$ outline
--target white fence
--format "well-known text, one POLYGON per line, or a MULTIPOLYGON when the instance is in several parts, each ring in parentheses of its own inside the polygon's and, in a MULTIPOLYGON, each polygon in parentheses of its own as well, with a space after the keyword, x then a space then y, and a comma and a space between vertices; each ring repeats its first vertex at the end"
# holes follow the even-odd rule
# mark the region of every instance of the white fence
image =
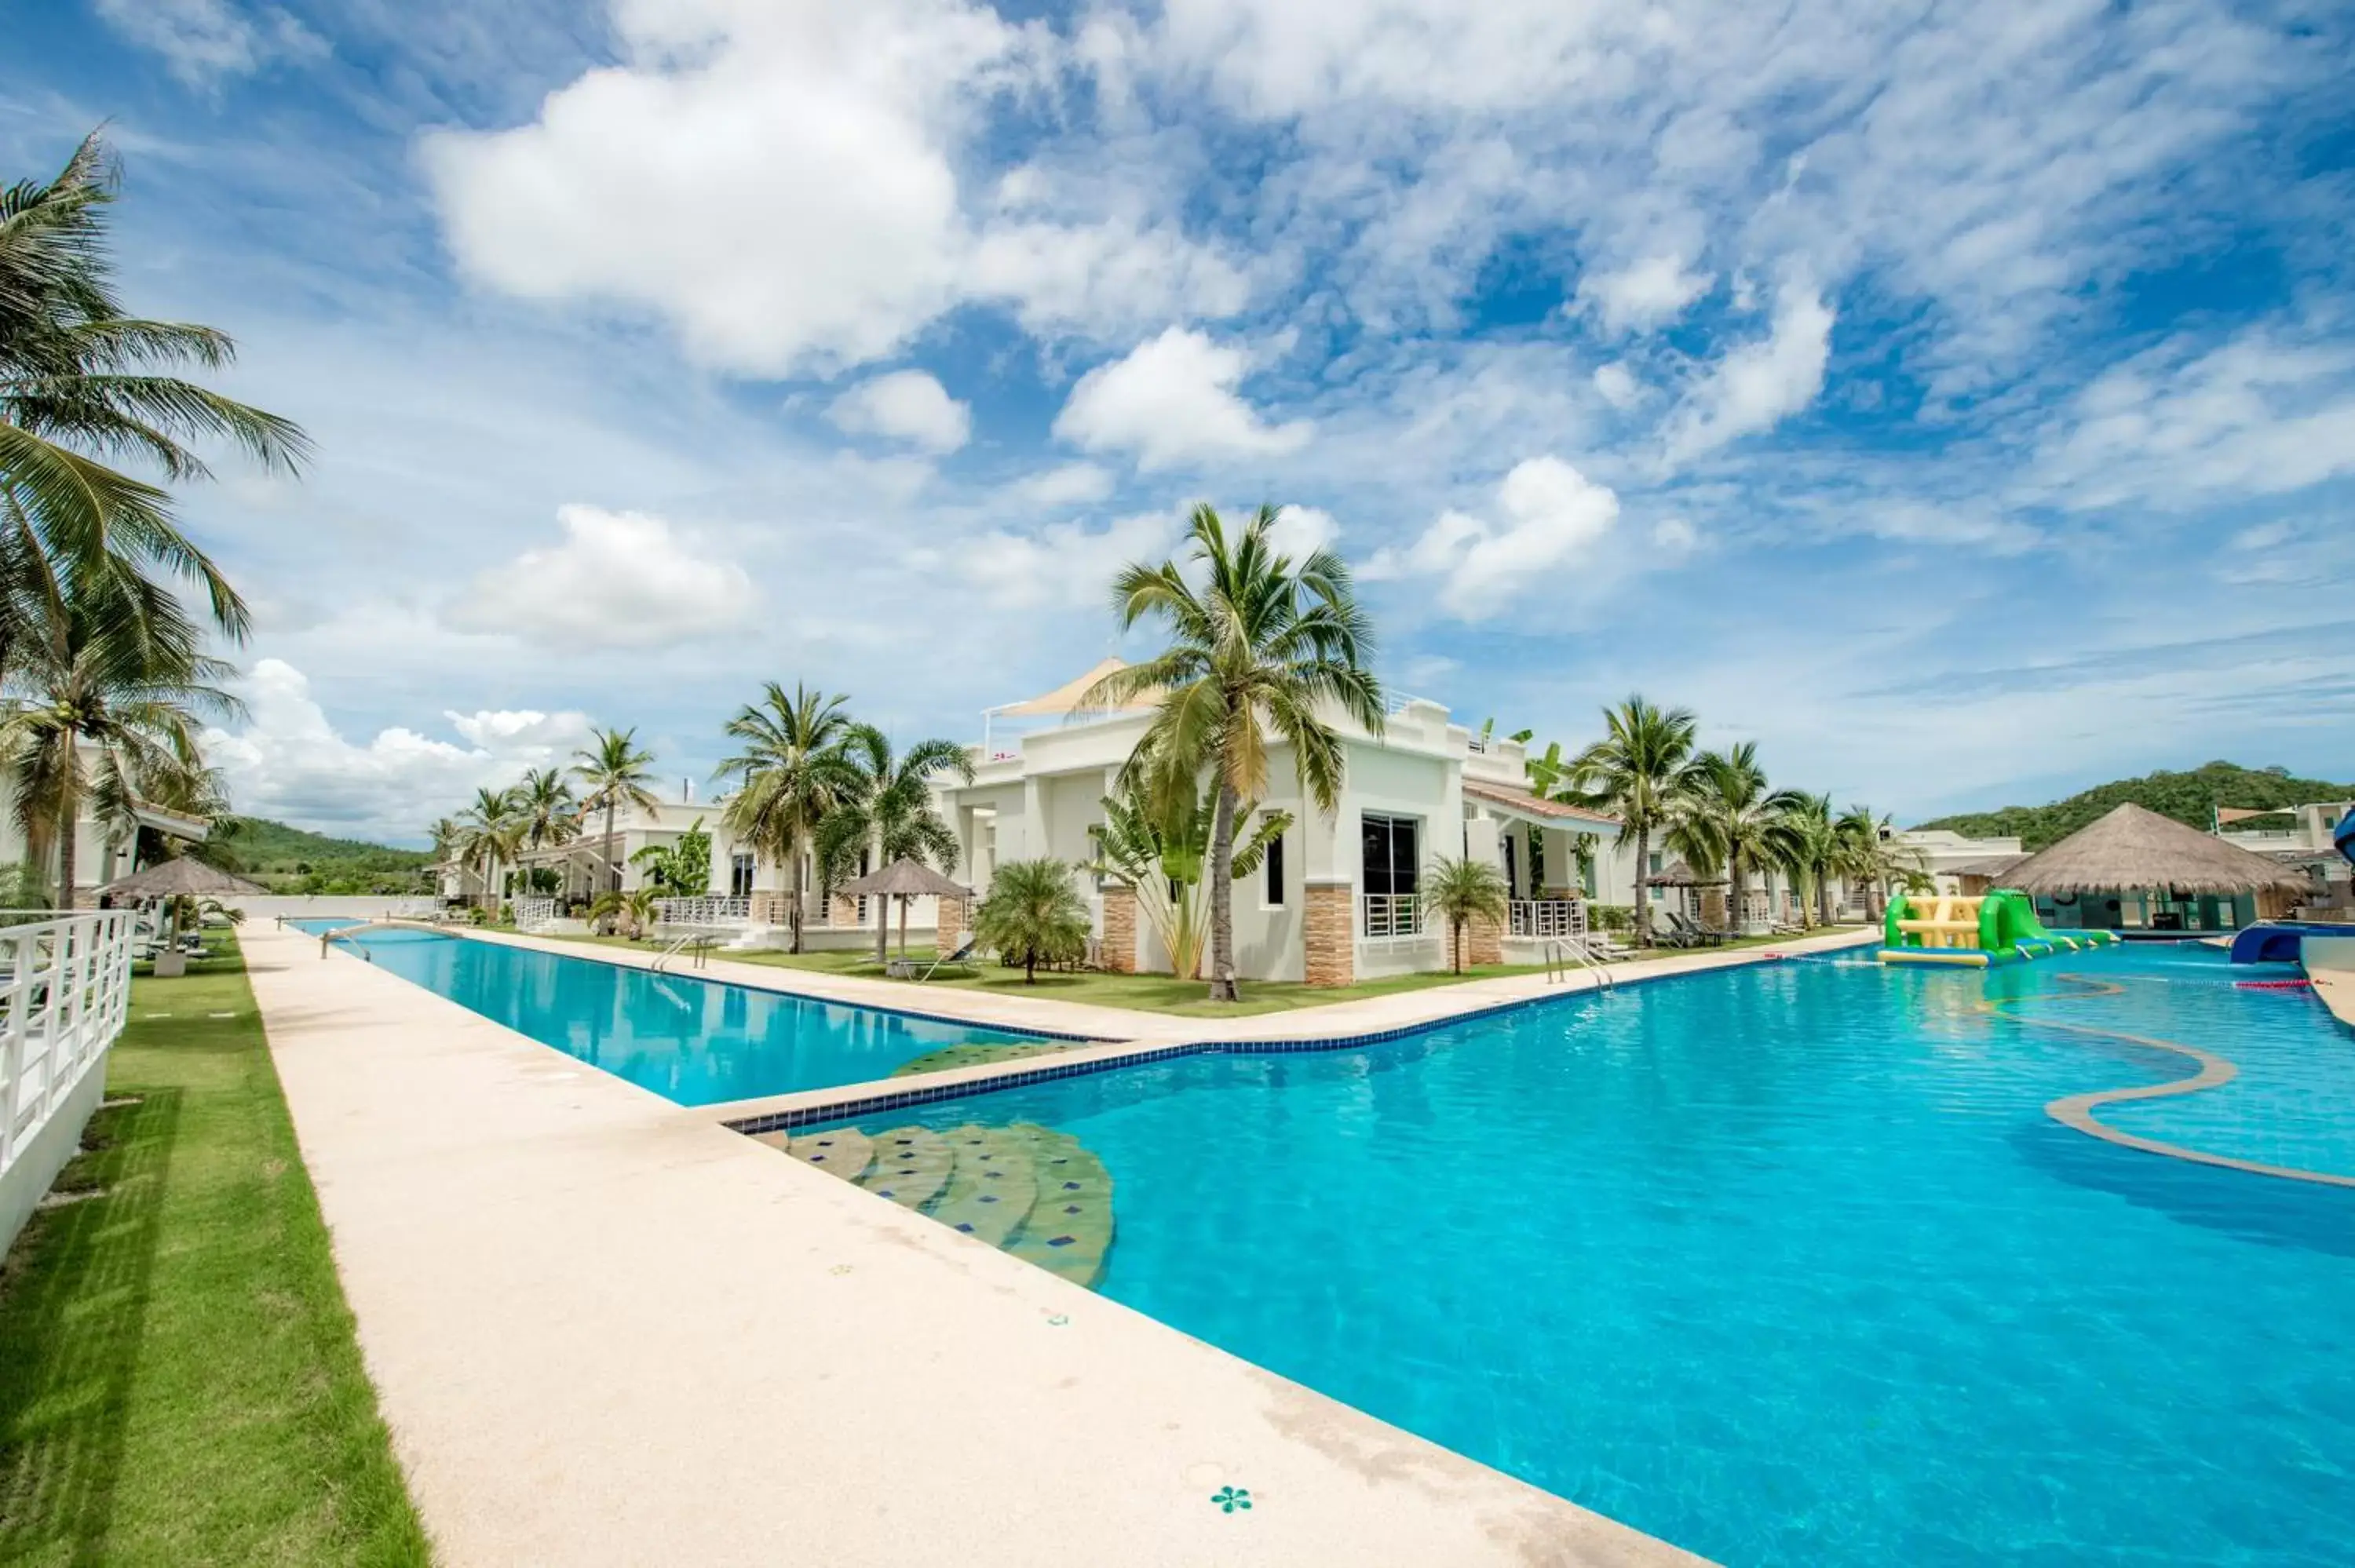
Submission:
POLYGON ((531 928, 551 922, 556 918, 557 905, 554 897, 543 896, 520 897, 513 901, 514 918, 518 928, 531 928))
POLYGON ((1571 938, 1583 936, 1585 928, 1583 902, 1565 899, 1514 900, 1509 905, 1508 935, 1515 938, 1571 938))
POLYGON ((123 910, 69 916, 37 915, 17 925, 0 927, 0 1189, 31 1188, 0 1205, 0 1245, 10 1238, 24 1212, 27 1212, 78 1144, 80 1128, 55 1126, 73 1107, 94 1107, 106 1052, 123 1028, 127 1014, 134 914, 123 910), (48 1165, 48 1170, 17 1170, 29 1160, 48 1165))

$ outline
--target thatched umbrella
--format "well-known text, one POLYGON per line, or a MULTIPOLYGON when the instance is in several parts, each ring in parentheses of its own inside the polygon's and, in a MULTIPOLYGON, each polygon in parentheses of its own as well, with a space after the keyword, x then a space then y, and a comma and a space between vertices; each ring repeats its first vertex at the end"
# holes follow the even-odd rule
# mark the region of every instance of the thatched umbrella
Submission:
POLYGON ((118 899, 183 896, 266 896, 265 889, 194 858, 184 856, 161 862, 105 885, 101 891, 118 899))
POLYGON ((2150 889, 2209 895, 2302 890, 2309 885, 2305 877, 2276 862, 2128 802, 2069 837, 2025 859, 2003 874, 2000 885, 2032 895, 2066 895, 2150 889))
MULTIPOLYGON (((904 901, 921 895, 962 899, 970 895, 967 889, 911 857, 901 857, 879 871, 849 882, 837 891, 846 895, 880 897, 886 902, 879 907, 877 935, 877 963, 886 963, 890 900, 900 900, 904 922, 904 901)), ((901 935, 902 957, 905 953, 904 923, 901 935)))

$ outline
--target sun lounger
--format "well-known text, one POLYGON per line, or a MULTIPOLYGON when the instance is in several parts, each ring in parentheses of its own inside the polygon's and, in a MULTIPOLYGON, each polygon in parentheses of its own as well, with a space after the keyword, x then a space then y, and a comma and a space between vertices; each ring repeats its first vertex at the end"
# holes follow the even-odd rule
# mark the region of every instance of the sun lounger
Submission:
POLYGON ((937 958, 921 977, 911 977, 929 980, 936 970, 944 965, 960 968, 967 967, 976 944, 975 932, 967 928, 951 951, 937 958))

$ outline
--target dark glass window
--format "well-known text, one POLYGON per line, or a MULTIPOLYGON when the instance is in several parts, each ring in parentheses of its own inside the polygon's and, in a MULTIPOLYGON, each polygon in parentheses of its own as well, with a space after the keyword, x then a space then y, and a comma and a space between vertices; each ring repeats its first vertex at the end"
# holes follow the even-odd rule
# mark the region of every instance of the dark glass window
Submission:
POLYGON ((731 856, 730 891, 733 896, 748 896, 753 890, 755 860, 753 855, 740 853, 731 856))
POLYGON ((1370 895, 1411 895, 1417 891, 1419 858, 1417 852, 1418 821, 1414 819, 1368 814, 1361 818, 1361 892, 1370 895))
POLYGON ((1268 842, 1264 862, 1265 882, 1265 904, 1270 908, 1282 907, 1284 903, 1284 840, 1279 834, 1268 842))

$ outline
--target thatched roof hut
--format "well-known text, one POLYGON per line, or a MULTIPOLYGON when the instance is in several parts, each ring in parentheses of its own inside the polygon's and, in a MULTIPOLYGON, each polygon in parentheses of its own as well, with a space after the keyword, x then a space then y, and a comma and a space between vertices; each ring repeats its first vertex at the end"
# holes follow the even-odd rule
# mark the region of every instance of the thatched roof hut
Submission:
POLYGON ((885 962, 887 927, 884 915, 895 901, 900 909, 902 924, 901 945, 905 950, 905 916, 907 901, 922 896, 963 900, 973 896, 968 889, 911 858, 902 856, 879 871, 845 884, 838 891, 845 895, 879 898, 877 931, 877 963, 885 962))
POLYGON ((168 859, 107 885, 101 891, 118 899, 187 895, 223 897, 266 895, 266 889, 190 857, 168 859))
POLYGON ((2128 802, 2073 835, 2019 862, 2000 874, 1999 885, 2033 895, 2062 895, 2163 888, 2179 895, 2234 895, 2301 890, 2310 885, 2304 876, 2276 862, 2128 802))

